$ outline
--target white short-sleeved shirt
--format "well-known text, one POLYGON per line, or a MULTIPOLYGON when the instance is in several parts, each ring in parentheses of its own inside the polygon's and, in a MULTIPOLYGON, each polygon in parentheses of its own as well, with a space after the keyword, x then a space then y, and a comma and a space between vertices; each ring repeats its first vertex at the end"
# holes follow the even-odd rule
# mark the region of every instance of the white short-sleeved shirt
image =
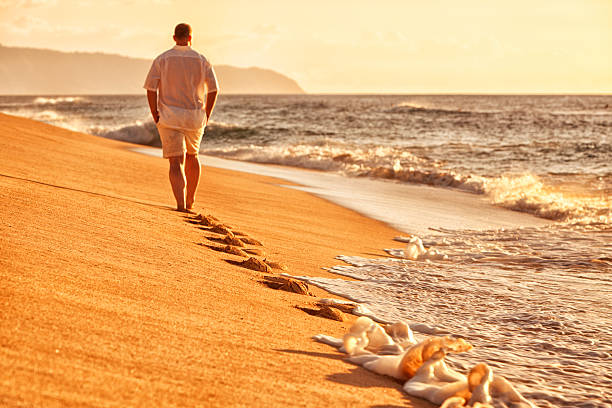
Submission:
POLYGON ((211 65, 205 57, 188 46, 176 46, 158 56, 153 62, 144 84, 145 89, 158 92, 158 108, 160 116, 158 125, 171 128, 187 130, 197 130, 205 128, 206 118, 205 106, 207 93, 217 91, 218 87, 216 76, 211 65))

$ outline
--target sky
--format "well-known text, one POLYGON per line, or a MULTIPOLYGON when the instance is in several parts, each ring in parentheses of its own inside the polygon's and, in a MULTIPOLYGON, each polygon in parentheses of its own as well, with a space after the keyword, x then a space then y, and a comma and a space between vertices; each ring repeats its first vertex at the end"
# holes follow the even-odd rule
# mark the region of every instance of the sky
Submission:
POLYGON ((71 51, 103 52, 151 59, 173 45, 172 36, 174 26, 181 21, 193 26, 193 47, 207 56, 212 63, 246 67, 255 66, 272 69, 293 78, 309 93, 612 93, 612 0, 309 0, 214 0, 200 1, 178 0, 0 0, 0 44, 71 51))

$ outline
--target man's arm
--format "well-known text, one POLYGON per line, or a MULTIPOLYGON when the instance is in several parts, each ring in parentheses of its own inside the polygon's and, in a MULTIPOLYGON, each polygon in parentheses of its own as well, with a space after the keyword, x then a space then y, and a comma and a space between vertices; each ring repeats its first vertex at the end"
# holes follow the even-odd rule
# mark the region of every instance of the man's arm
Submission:
POLYGON ((147 90, 147 96, 148 102, 153 119, 156 124, 159 120, 159 114, 157 104, 157 91, 155 91, 147 90))
POLYGON ((209 120, 212 112, 214 108, 216 101, 218 92, 215 90, 216 91, 209 92, 207 93, 206 106, 207 124, 209 120))

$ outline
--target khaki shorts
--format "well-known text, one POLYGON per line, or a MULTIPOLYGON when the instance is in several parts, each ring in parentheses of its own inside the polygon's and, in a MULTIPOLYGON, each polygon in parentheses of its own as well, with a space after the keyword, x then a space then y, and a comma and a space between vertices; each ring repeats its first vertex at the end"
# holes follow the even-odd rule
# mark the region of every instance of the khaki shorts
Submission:
POLYGON ((157 126, 162 144, 163 157, 166 158, 181 156, 185 154, 185 153, 193 155, 198 154, 203 134, 203 129, 192 131, 165 127, 157 124, 157 126))

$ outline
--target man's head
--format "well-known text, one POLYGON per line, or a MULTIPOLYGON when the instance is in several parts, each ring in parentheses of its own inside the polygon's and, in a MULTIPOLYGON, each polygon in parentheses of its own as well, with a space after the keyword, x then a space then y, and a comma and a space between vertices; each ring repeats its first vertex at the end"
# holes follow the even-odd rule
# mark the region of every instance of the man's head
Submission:
POLYGON ((174 34, 173 38, 178 45, 186 45, 190 44, 192 37, 192 30, 190 25, 185 23, 180 23, 175 27, 174 34))

